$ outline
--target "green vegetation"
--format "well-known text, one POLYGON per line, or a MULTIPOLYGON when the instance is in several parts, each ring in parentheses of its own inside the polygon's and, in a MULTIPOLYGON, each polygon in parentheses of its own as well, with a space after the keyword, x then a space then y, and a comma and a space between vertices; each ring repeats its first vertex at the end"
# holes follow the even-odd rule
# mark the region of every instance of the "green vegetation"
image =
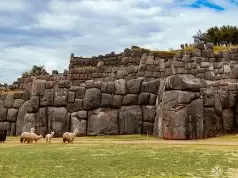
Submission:
POLYGON ((215 44, 228 44, 237 45, 238 43, 238 28, 235 26, 229 26, 230 25, 226 26, 218 27, 217 26, 209 28, 206 32, 203 33, 199 30, 195 36, 194 34, 194 38, 198 39, 205 42, 211 42, 215 44))
POLYGON ((209 145, 209 140, 202 140, 205 144, 199 145, 200 141, 183 141, 179 144, 174 140, 171 145, 166 141, 161 140, 151 137, 133 135, 131 136, 78 137, 77 136, 75 144, 63 144, 60 138, 54 138, 52 144, 45 144, 43 140, 36 144, 20 144, 18 137, 8 138, 7 142, 0 144, 0 173, 1 177, 98 177, 96 178, 105 177, 155 177, 210 177, 214 174, 210 171, 218 164, 223 171, 222 177, 230 176, 234 177, 238 176, 234 170, 238 169, 238 145, 230 146, 223 145, 229 137, 235 138, 235 136, 228 136, 217 139, 213 139, 213 141, 219 141, 222 145, 209 145))
POLYGON ((29 75, 33 76, 42 75, 48 74, 46 71, 44 66, 40 66, 34 65, 31 70, 24 72, 23 75, 28 76, 29 75))

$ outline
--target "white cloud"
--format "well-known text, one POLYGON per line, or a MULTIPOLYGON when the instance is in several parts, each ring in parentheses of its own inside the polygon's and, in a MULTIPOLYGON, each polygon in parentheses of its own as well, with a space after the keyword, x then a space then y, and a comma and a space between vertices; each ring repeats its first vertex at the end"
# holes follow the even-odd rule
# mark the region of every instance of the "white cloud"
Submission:
MULTIPOLYGON (((182 7, 182 5, 194 2, 186 0, 185 1, 165 0, 158 1, 150 0, 82 0, 78 1, 70 0, 52 0, 47 3, 36 4, 32 1, 25 1, 21 0, 19 5, 15 4, 15 8, 9 10, 16 16, 10 16, 7 23, 0 19, 0 23, 3 22, 0 27, 0 36, 4 37, 0 44, 0 70, 5 71, 0 74, 0 80, 6 82, 10 83, 18 77, 23 72, 35 64, 41 65, 45 65, 47 70, 57 69, 61 71, 68 66, 70 53, 73 52, 79 56, 89 56, 107 53, 113 51, 120 52, 125 48, 134 45, 155 49, 165 50, 171 48, 178 48, 181 43, 192 42, 192 37, 199 29, 203 30, 215 25, 238 25, 236 18, 238 11, 237 7, 230 4, 217 4, 227 6, 226 11, 220 12, 205 8, 199 9, 194 9, 182 7), (23 14, 24 18, 15 19, 23 14), (35 11, 37 5, 42 8, 35 11), (23 13, 21 9, 24 9, 23 13)), ((0 6, 0 12, 4 5, 0 6)))

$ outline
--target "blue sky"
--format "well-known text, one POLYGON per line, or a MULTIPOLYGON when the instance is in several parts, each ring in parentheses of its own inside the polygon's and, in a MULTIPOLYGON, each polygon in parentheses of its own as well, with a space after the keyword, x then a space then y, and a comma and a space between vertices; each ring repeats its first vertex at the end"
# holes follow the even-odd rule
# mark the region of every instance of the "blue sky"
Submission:
POLYGON ((179 48, 181 43, 191 43, 193 35, 200 29, 203 31, 212 26, 217 25, 238 25, 237 17, 238 15, 238 0, 136 0, 50 0, 46 1, 30 0, 9 0, 0 2, 0 82, 4 82, 11 83, 19 77, 24 71, 28 70, 35 64, 40 65, 44 65, 49 72, 54 69, 61 71, 68 68, 69 58, 71 52, 78 56, 92 56, 112 52, 110 51, 121 52, 125 48, 135 45, 141 46, 147 48, 164 50, 171 48, 179 48))

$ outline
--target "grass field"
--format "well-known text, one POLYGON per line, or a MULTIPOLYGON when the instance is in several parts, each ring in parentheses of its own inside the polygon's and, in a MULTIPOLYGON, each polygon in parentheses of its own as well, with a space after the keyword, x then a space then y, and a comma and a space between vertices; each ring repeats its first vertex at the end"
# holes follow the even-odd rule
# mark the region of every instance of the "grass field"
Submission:
POLYGON ((195 141, 170 141, 162 140, 150 137, 135 135, 129 136, 113 136, 91 137, 77 137, 74 144, 63 144, 61 138, 54 138, 51 144, 45 144, 43 140, 33 144, 23 144, 19 143, 19 138, 15 137, 8 137, 6 143, 0 143, 0 177, 48 177, 52 178, 59 177, 91 177, 95 178, 106 177, 132 177, 136 178, 149 177, 215 177, 215 173, 219 173, 220 177, 238 177, 238 136, 229 136, 217 138, 195 141), (218 170, 216 166, 220 166, 218 170))

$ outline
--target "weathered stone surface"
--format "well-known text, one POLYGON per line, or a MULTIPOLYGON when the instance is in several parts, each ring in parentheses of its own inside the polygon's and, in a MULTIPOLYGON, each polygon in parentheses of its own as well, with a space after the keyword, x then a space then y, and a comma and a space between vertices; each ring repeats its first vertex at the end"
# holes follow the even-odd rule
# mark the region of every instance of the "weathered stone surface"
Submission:
POLYGON ((33 126, 34 128, 36 124, 36 117, 35 115, 37 114, 33 113, 26 113, 26 115, 25 115, 23 123, 22 132, 30 132, 30 130, 33 126))
POLYGON ((22 99, 15 99, 13 104, 13 108, 18 109, 23 105, 25 101, 22 99))
MULTIPOLYGON (((27 114, 27 110, 30 106, 30 101, 26 101, 20 108, 18 112, 17 120, 16 125, 16 135, 18 136, 23 132, 22 127, 23 129, 24 119, 25 115, 27 114)), ((0 113, 1 115, 1 111, 0 113)))
POLYGON ((34 113, 38 111, 39 105, 39 97, 37 96, 32 96, 30 100, 29 101, 29 107, 27 108, 27 112, 32 113, 34 113))
POLYGON ((26 91, 24 92, 23 93, 22 99, 26 101, 29 100, 29 92, 26 91))
POLYGON ((113 95, 110 94, 102 93, 101 98, 101 106, 104 107, 110 107, 112 105, 113 95))
POLYGON ((169 110, 172 108, 175 108, 179 106, 179 104, 183 104, 183 105, 191 103, 194 100, 198 98, 199 94, 197 93, 184 91, 176 90, 171 90, 173 91, 168 91, 164 92, 163 101, 163 105, 164 109, 169 110))
POLYGON ((209 89, 208 89, 204 91, 204 106, 209 107, 213 107, 215 102, 214 99, 214 94, 213 90, 209 89))
POLYGON ((166 87, 167 89, 180 90, 196 91, 200 91, 201 85, 200 79, 195 78, 193 75, 172 75, 174 76, 169 76, 166 80, 166 87))
POLYGON ((67 104, 68 96, 68 90, 63 88, 58 88, 56 89, 55 90, 54 105, 57 106, 65 106, 67 104))
POLYGON ((138 104, 141 105, 148 105, 148 104, 150 100, 150 94, 148 93, 140 93, 138 100, 138 104))
POLYGON ((201 99, 197 99, 197 94, 192 92, 178 91, 169 91, 164 93, 164 97, 161 105, 159 113, 161 113, 161 119, 158 124, 162 126, 156 128, 162 128, 162 132, 161 136, 165 139, 186 139, 203 138, 203 102, 201 99))
POLYGON ((223 125, 222 118, 220 116, 216 115, 215 110, 214 108, 204 108, 204 137, 211 137, 218 136, 222 135, 223 131, 223 125))
POLYGON ((16 136, 16 123, 11 123, 11 127, 10 136, 16 136))
POLYGON ((0 130, 7 130, 7 136, 10 136, 11 130, 11 123, 7 122, 0 122, 0 130))
POLYGON ((81 99, 75 99, 75 101, 76 102, 67 104, 66 109, 69 111, 67 112, 73 113, 71 112, 76 112, 83 109, 83 100, 81 99))
POLYGON ((228 109, 224 110, 222 113, 223 125, 225 133, 232 133, 230 132, 234 131, 235 125, 234 123, 235 119, 234 112, 232 110, 228 109))
POLYGON ((87 111, 78 111, 80 112, 75 112, 71 114, 71 132, 75 132, 73 131, 77 128, 79 131, 78 135, 82 135, 80 136, 86 135, 86 131, 87 123, 86 118, 87 120, 87 111))
POLYGON ((144 92, 156 94, 158 93, 159 86, 160 84, 160 80, 158 79, 156 80, 154 80, 149 82, 143 81, 142 84, 141 88, 141 92, 144 92))
POLYGON ((141 134, 142 132, 142 114, 141 107, 139 106, 123 106, 119 111, 119 125, 120 131, 119 129, 120 134, 141 134))
POLYGON ((86 110, 91 110, 99 108, 101 104, 100 105, 101 100, 100 102, 101 98, 101 91, 99 89, 93 88, 91 89, 87 89, 86 92, 83 102, 83 108, 86 110))
POLYGON ((151 135, 153 134, 153 130, 154 124, 150 122, 143 122, 143 132, 141 133, 151 135))
POLYGON ((123 79, 118 79, 120 80, 116 80, 115 83, 115 94, 118 95, 122 95, 126 94, 126 81, 123 79))
POLYGON ((67 112, 66 108, 62 107, 49 107, 48 110, 48 130, 53 130, 55 132, 55 136, 62 136, 64 132, 68 131, 70 130, 70 126, 69 124, 70 120, 70 116, 67 112))
POLYGON ((40 97, 40 105, 43 106, 53 106, 54 104, 54 89, 46 89, 44 93, 44 95, 41 99, 40 97))
POLYGON ((35 127, 37 135, 38 134, 46 135, 47 133, 51 133, 52 130, 48 129, 48 124, 47 115, 46 117, 47 112, 46 108, 39 108, 38 112, 35 115, 35 122, 36 122, 34 127, 35 127))
POLYGON ((88 112, 84 110, 80 110, 82 111, 75 112, 71 114, 71 118, 74 117, 75 117, 80 120, 81 119, 87 119, 88 115, 87 117, 88 113, 88 112))
POLYGON ((156 113, 156 107, 154 106, 142 106, 143 120, 145 122, 154 122, 156 113))
POLYGON ((76 95, 76 99, 83 99, 85 95, 86 90, 85 87, 78 87, 77 90, 76 95))
POLYGON ((214 105, 216 114, 220 116, 222 115, 222 106, 221 102, 220 97, 218 94, 214 94, 214 102, 215 104, 214 105))
POLYGON ((122 104, 123 98, 123 96, 119 95, 113 95, 111 106, 113 108, 120 108, 122 104))
POLYGON ((223 111, 224 110, 228 108, 229 108, 229 92, 225 91, 219 91, 219 93, 217 94, 219 94, 222 106, 223 111))
POLYGON ((110 109, 106 109, 100 108, 100 109, 89 111, 88 116, 88 123, 87 134, 90 135, 113 135, 118 134, 118 110, 110 109))
POLYGON ((136 94, 140 93, 142 81, 144 80, 141 78, 137 78, 139 79, 134 79, 127 81, 127 93, 132 94, 136 94))
POLYGON ((18 109, 8 109, 7 116, 7 121, 12 122, 16 122, 17 119, 18 109))
POLYGON ((4 101, 4 107, 7 108, 11 108, 13 106, 14 100, 14 95, 13 94, 9 94, 7 95, 6 96, 6 97, 4 101))
POLYGON ((149 105, 155 105, 156 103, 156 99, 157 95, 153 94, 150 94, 149 105))
POLYGON ((4 108, 4 104, 3 100, 0 100, 0 121, 5 121, 7 118, 7 110, 8 109, 4 108))
POLYGON ((109 82, 107 85, 107 93, 112 94, 116 93, 115 92, 115 86, 114 82, 109 82))
POLYGON ((70 103, 74 103, 75 99, 75 92, 69 91, 68 98, 68 102, 70 103))
POLYGON ((44 80, 34 80, 32 86, 32 95, 37 96, 43 96, 44 94, 44 93, 46 86, 46 81, 44 80))
POLYGON ((128 94, 124 96, 123 99, 122 105, 137 105, 138 101, 138 95, 136 94, 128 94))

